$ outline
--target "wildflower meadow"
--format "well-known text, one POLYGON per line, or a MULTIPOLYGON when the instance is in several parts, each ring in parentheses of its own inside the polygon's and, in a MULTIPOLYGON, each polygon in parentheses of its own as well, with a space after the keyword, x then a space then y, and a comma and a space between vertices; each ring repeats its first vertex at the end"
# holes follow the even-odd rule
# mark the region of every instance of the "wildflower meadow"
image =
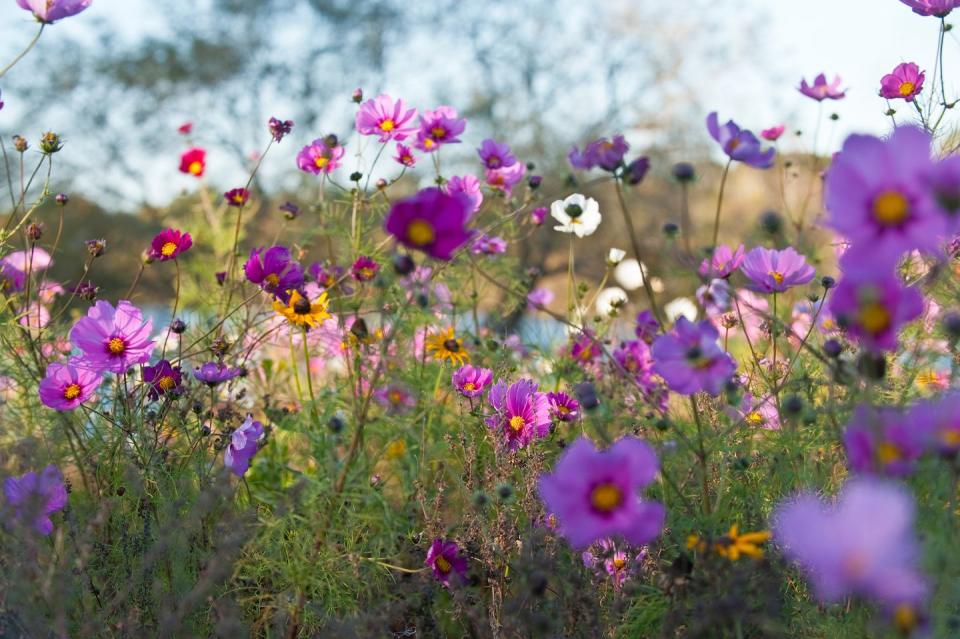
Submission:
POLYGON ((817 118, 817 131, 798 131, 788 122, 743 122, 737 113, 698 112, 694 132, 710 150, 701 160, 651 154, 618 129, 585 136, 557 163, 498 131, 483 133, 458 104, 415 104, 404 95, 364 89, 315 97, 350 109, 348 128, 295 121, 281 113, 254 123, 259 149, 228 171, 228 145, 203 130, 219 114, 198 112, 163 134, 176 153, 130 149, 165 167, 166 205, 155 207, 149 232, 127 233, 118 222, 94 227, 77 218, 80 196, 57 186, 65 162, 94 186, 106 169, 74 153, 70 128, 50 130, 38 116, 16 131, 6 118, 20 94, 6 88, 64 24, 92 19, 100 0, 1 0, 23 9, 18 55, 0 64, 0 195, 0 637, 336 637, 831 638, 960 637, 960 130, 946 49, 957 46, 951 22, 960 0, 879 0, 929 29, 929 51, 898 50, 874 86, 850 86, 833 72, 808 74, 779 90, 817 118), (830 139, 831 109, 854 92, 869 93, 890 124, 886 132, 830 139), (777 203, 771 210, 736 197, 752 179, 777 203), (645 188, 663 191, 662 206, 640 206, 645 188))

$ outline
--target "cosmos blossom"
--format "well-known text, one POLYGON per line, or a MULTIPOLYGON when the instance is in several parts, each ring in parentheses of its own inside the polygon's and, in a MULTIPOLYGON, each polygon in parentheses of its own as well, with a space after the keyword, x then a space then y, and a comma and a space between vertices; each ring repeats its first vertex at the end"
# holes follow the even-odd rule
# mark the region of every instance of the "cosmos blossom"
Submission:
POLYGON ((252 416, 248 415, 244 422, 231 434, 228 444, 224 451, 224 466, 232 471, 236 476, 241 477, 246 473, 253 457, 258 452, 258 441, 265 431, 262 423, 254 420, 252 416))
POLYGON ((785 130, 785 125, 780 124, 761 131, 761 137, 768 141, 775 142, 782 136, 785 130))
POLYGON ((427 553, 424 564, 431 569, 434 578, 442 583, 445 587, 450 588, 452 579, 462 579, 466 573, 468 564, 467 559, 460 554, 460 548, 455 542, 438 538, 433 541, 427 553))
POLYGON ((297 165, 300 170, 317 175, 322 173, 328 174, 340 167, 345 151, 333 135, 325 138, 319 138, 302 148, 296 159, 297 165))
POLYGON ((417 124, 413 121, 417 114, 417 109, 408 107, 402 99, 395 100, 388 95, 383 94, 362 104, 357 113, 355 120, 357 130, 361 135, 378 136, 379 142, 384 143, 394 140, 399 142, 416 133, 418 129, 417 124))
POLYGON ((491 139, 484 139, 477 151, 477 152, 485 168, 491 170, 496 170, 511 167, 517 163, 517 159, 512 153, 508 144, 504 143, 499 143, 491 139))
POLYGON ((525 165, 516 161, 510 166, 497 169, 488 169, 485 174, 485 181, 487 185, 509 196, 516 185, 522 181, 526 171, 525 165))
POLYGON ((152 366, 145 366, 143 370, 143 380, 148 386, 148 395, 151 400, 156 400, 162 395, 177 393, 181 389, 182 379, 182 373, 179 366, 173 366, 167 359, 162 359, 152 366))
POLYGON ((689 395, 702 391, 717 395, 736 370, 736 365, 730 355, 723 351, 717 343, 719 334, 710 322, 706 320, 696 324, 681 316, 677 322, 673 331, 657 336, 652 345, 653 371, 662 377, 670 389, 685 395, 689 395))
POLYGON ((192 240, 189 233, 184 233, 177 229, 166 229, 155 236, 152 241, 148 254, 151 259, 159 261, 166 261, 176 259, 181 254, 190 249, 192 245, 192 240))
POLYGON ((760 142, 751 131, 741 129, 732 119, 720 126, 717 112, 711 112, 707 119, 707 129, 713 139, 718 143, 725 154, 733 161, 739 161, 754 167, 764 169, 772 167, 776 149, 771 148, 763 150, 760 142))
POLYGON ((750 288, 755 291, 763 293, 771 293, 784 292, 793 287, 809 283, 813 279, 815 272, 813 267, 807 264, 804 256, 798 253, 791 247, 782 250, 768 249, 761 247, 756 247, 746 254, 740 269, 750 280, 750 288))
POLYGON ((834 100, 839 100, 845 97, 845 91, 840 88, 842 80, 839 76, 835 76, 833 80, 828 82, 824 73, 822 73, 816 76, 812 84, 809 84, 806 79, 802 79, 798 91, 803 95, 819 102, 827 99, 834 100))
POLYGON ((485 390, 488 385, 492 382, 493 374, 491 370, 466 364, 453 373, 452 378, 452 382, 454 387, 460 395, 469 398, 479 397, 485 390))
POLYGON ((499 435, 507 449, 511 451, 526 447, 535 438, 543 438, 549 434, 551 425, 549 401, 546 394, 538 391, 538 385, 530 380, 522 379, 508 386, 506 382, 501 380, 491 388, 488 399, 495 413, 486 419, 486 424, 499 435))
POLYGON ((18 5, 25 10, 31 11, 39 22, 45 23, 49 24, 61 19, 75 15, 87 9, 91 4, 93 0, 17 0, 18 5))
POLYGON ((612 139, 602 138, 592 141, 586 145, 582 152, 575 146, 570 151, 567 158, 572 166, 577 169, 587 170, 596 167, 609 171, 613 171, 623 163, 624 157, 630 148, 623 135, 616 135, 612 139))
POLYGON ((880 96, 889 99, 902 99, 908 102, 913 101, 922 90, 926 74, 920 70, 917 64, 911 62, 898 64, 892 71, 881 79, 880 96))
POLYGON ((571 233, 581 238, 591 235, 595 232, 601 222, 602 218, 597 201, 580 194, 573 194, 562 200, 557 200, 552 203, 550 211, 551 215, 559 224, 553 229, 565 233, 571 233))
POLYGON ((443 191, 448 194, 459 198, 464 201, 466 207, 471 215, 480 209, 483 199, 480 180, 476 177, 472 175, 467 174, 462 176, 453 176, 447 180, 443 187, 443 191))
POLYGON ((581 549, 600 539, 621 536, 629 543, 637 545, 648 543, 659 535, 664 523, 666 512, 662 504, 640 498, 638 492, 653 482, 659 470, 659 462, 652 448, 641 440, 629 436, 621 439, 605 451, 598 451, 589 439, 581 437, 568 446, 550 473, 541 476, 538 482, 538 489, 547 511, 556 517, 560 532, 574 548, 581 549))
POLYGON ((50 515, 64 508, 67 504, 68 494, 59 470, 54 465, 48 465, 39 475, 32 471, 18 477, 7 477, 4 482, 4 491, 7 503, 14 510, 14 517, 24 524, 30 524, 40 535, 48 536, 53 530, 53 524, 50 515))
POLYGON ((150 337, 152 330, 152 320, 144 320, 140 309, 125 300, 120 300, 116 308, 105 301, 97 301, 88 311, 87 315, 79 320, 70 331, 70 341, 83 352, 77 360, 78 365, 99 372, 125 373, 131 367, 149 360, 154 344, 150 337))
POLYGON ((893 351, 897 348, 899 330, 907 323, 919 317, 923 311, 923 296, 914 287, 903 287, 895 274, 863 266, 852 265, 844 270, 844 275, 830 298, 829 309, 839 326, 858 339, 864 347, 873 350, 893 351))
POLYGON ((199 178, 204 175, 206 167, 206 152, 203 148, 195 147, 187 150, 181 155, 179 168, 180 172, 199 178))
POLYGON ((572 422, 578 420, 580 413, 580 404, 575 398, 562 391, 548 392, 547 397, 549 403, 551 415, 560 422, 572 422))
POLYGON ((436 188, 426 188, 411 197, 394 203, 385 221, 385 230, 399 242, 409 248, 420 250, 438 260, 451 260, 454 252, 469 241, 473 234, 465 227, 468 215, 467 209, 462 199, 447 194, 436 188))
POLYGON ((458 117, 457 111, 453 107, 447 106, 440 106, 433 110, 426 110, 420 117, 420 124, 415 143, 415 147, 426 153, 434 152, 442 146, 461 142, 458 136, 464 132, 466 127, 466 120, 458 117))
POLYGON ((913 422, 909 414, 895 408, 878 408, 867 405, 859 405, 855 411, 844 432, 843 438, 849 464, 852 470, 863 473, 877 473, 890 476, 904 476, 912 473, 917 461, 924 452, 927 434, 923 427, 913 422))
POLYGON ((300 289, 304 283, 304 274, 301 266, 293 260, 289 248, 281 246, 275 246, 268 249, 260 248, 252 249, 249 258, 243 267, 247 280, 260 286, 262 290, 285 302, 289 299, 288 291, 300 289))
POLYGON ((954 9, 960 7, 960 0, 901 0, 901 2, 908 6, 917 14, 923 16, 932 16, 940 18, 944 18, 954 9))
POLYGON ((102 382, 102 375, 90 369, 77 367, 70 364, 52 363, 48 365, 44 379, 39 383, 39 395, 43 404, 58 411, 68 411, 73 410, 91 397, 102 382))

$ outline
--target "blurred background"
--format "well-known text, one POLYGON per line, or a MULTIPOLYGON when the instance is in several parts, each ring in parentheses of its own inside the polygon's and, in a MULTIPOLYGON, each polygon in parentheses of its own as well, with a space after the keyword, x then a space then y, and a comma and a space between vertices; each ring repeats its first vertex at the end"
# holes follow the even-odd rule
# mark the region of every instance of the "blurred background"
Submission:
MULTIPOLYGON (((422 109, 450 103, 470 120, 464 142, 445 156, 445 173, 480 172, 473 150, 485 136, 510 142, 522 161, 534 162, 548 189, 562 190, 569 171, 565 157, 571 145, 623 132, 636 154, 650 155, 654 169, 630 203, 656 275, 661 226, 677 218, 680 193, 669 174, 675 161, 693 161, 701 177, 690 192, 694 220, 711 217, 721 163, 702 123, 712 109, 756 131, 781 123, 788 127, 779 149, 801 167, 812 151, 828 156, 850 131, 881 133, 890 128, 885 104, 877 95, 880 77, 905 60, 932 69, 939 22, 914 15, 897 0, 806 0, 802 2, 751 0, 489 0, 468 3, 460 0, 96 0, 85 13, 48 27, 35 50, 0 83, 6 107, 0 114, 0 132, 35 140, 47 129, 63 134, 67 146, 57 157, 56 189, 72 195, 57 276, 70 280, 82 259, 82 239, 105 236, 109 242, 145 242, 174 208, 187 206, 198 185, 176 169, 185 142, 176 127, 193 122, 193 142, 208 149, 208 183, 219 192, 242 183, 268 137, 265 124, 270 115, 297 122, 292 136, 270 154, 255 186, 266 197, 250 223, 270 226, 278 217, 275 207, 317 180, 296 171, 293 157, 304 143, 332 132, 349 139, 355 108, 349 96, 359 86, 369 98, 385 91, 422 109), (848 98, 819 105, 796 92, 800 80, 824 72, 842 76, 848 98), (819 117, 822 127, 816 146, 811 139, 819 117)), ((730 236, 748 234, 763 212, 782 203, 778 175, 801 180, 783 165, 766 173, 738 166, 732 173, 727 207, 730 236)), ((34 35, 38 25, 12 0, 0 2, 0 61, 12 58, 34 35)), ((546 278, 566 270, 562 238, 542 232, 516 247, 525 265, 539 268, 546 278)), ((577 264, 599 280, 607 247, 625 243, 614 214, 591 242, 597 254, 577 264)), ((100 283, 107 295, 117 295, 137 262, 135 250, 113 251, 100 283)), ((169 294, 169 283, 148 274, 145 291, 158 296, 169 294)), ((956 35, 949 33, 947 68, 960 52, 956 35)), ((599 187, 592 195, 613 213, 611 194, 599 187)))

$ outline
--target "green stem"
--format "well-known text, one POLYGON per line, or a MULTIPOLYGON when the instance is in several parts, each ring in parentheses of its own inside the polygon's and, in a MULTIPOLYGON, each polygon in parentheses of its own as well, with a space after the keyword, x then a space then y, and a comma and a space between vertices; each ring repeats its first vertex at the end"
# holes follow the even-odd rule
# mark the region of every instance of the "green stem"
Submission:
POLYGON ((40 29, 24 50, 18 55, 7 65, 0 71, 0 78, 2 78, 6 73, 29 53, 36 44, 40 38, 47 23, 41 23, 40 29))
POLYGON ((727 161, 724 167, 721 179, 719 190, 716 210, 712 238, 711 247, 714 248, 717 246, 721 215, 723 198, 730 167, 732 162, 732 158, 727 161))

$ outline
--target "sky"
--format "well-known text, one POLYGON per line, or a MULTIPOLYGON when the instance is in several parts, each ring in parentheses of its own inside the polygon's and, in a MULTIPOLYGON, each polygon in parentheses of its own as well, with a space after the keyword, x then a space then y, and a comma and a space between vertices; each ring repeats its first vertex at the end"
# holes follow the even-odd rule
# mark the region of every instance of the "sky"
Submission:
MULTIPOLYGON (((933 70, 938 32, 938 19, 915 15, 898 0, 750 0, 761 14, 769 17, 760 44, 739 62, 707 78, 696 78, 701 86, 702 103, 718 111, 722 120, 732 118, 747 128, 758 130, 783 122, 790 131, 803 130, 803 137, 788 136, 782 147, 809 149, 818 116, 818 104, 800 95, 796 89, 802 76, 811 79, 819 72, 841 76, 849 92, 843 101, 824 103, 820 117, 824 123, 816 149, 822 153, 838 149, 844 137, 852 132, 882 134, 891 128, 884 101, 877 96, 880 78, 900 62, 914 61, 929 72, 933 70), (835 123, 827 118, 833 112, 840 116, 835 123)), ((146 0, 93 0, 92 6, 83 14, 49 27, 43 38, 55 38, 60 31, 83 38, 95 20, 117 21, 123 37, 135 39, 150 30, 149 12, 163 6, 146 0)), ((18 7, 15 0, 0 0, 0 65, 6 62, 34 34, 35 25, 28 14, 18 7)), ((957 69, 960 62, 960 37, 950 32, 945 47, 946 69, 957 69)), ((734 49, 741 49, 742 34, 736 30, 737 15, 729 16, 730 28, 723 35, 734 49)), ((898 107, 897 119, 914 117, 902 101, 898 107)), ((731 0, 718 0, 709 10, 722 12, 731 0)), ((42 43, 32 54, 43 58, 42 43)), ((948 73, 948 88, 958 88, 948 73)), ((672 10, 682 11, 683 3, 677 3, 672 10)))

